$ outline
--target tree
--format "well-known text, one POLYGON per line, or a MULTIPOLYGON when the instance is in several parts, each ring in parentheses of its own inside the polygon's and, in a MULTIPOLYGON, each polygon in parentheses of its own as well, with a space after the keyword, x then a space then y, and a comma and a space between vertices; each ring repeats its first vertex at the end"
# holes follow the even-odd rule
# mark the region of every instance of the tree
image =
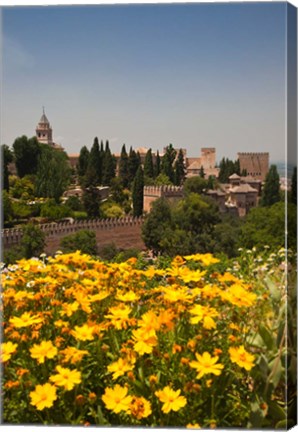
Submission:
POLYGON ((280 180, 276 165, 271 165, 268 173, 267 173, 261 199, 261 206, 270 206, 279 201, 280 201, 280 180))
POLYGON ((202 194, 204 190, 208 188, 208 182, 203 178, 199 176, 195 176, 187 179, 186 180, 184 184, 184 192, 187 194, 193 193, 202 194))
POLYGON ((57 204, 57 202, 53 199, 51 199, 42 205, 40 213, 41 217, 43 217, 52 220, 57 220, 57 221, 63 218, 71 216, 72 212, 72 211, 67 205, 63 205, 57 204))
POLYGON ((173 184, 175 181, 175 174, 173 165, 176 157, 176 151, 173 147, 171 143, 168 147, 167 145, 166 151, 163 157, 162 156, 161 167, 161 172, 167 176, 173 184))
POLYGON ((86 254, 93 255, 97 255, 97 248, 96 235, 94 231, 89 230, 85 229, 86 230, 81 230, 73 234, 66 236, 61 240, 60 244, 61 248, 64 253, 69 253, 74 252, 78 250, 86 254))
POLYGON ((100 197, 98 191, 96 187, 92 187, 90 186, 89 188, 85 189, 83 193, 83 197, 82 197, 85 210, 87 213, 88 217, 93 218, 98 218, 100 215, 100 197))
POLYGON ((172 227, 172 215, 170 205, 165 198, 161 198, 153 202, 151 210, 149 214, 145 218, 142 228, 142 237, 147 248, 151 250, 156 255, 163 251, 162 243, 166 229, 172 227))
POLYGON ((8 222, 12 219, 13 215, 13 210, 10 198, 8 193, 5 189, 3 190, 2 191, 2 205, 3 219, 4 223, 8 222))
POLYGON ((236 174, 240 175, 240 164, 239 159, 233 162, 234 161, 224 158, 220 161, 219 167, 220 169, 218 178, 221 183, 227 183, 229 182, 229 178, 232 174, 236 173, 236 174))
POLYGON ((124 188, 127 188, 129 184, 129 173, 128 160, 128 156, 126 151, 125 144, 122 147, 119 163, 119 177, 121 180, 122 184, 124 188))
POLYGON ((38 167, 36 177, 36 193, 38 197, 54 198, 57 203, 69 184, 71 176, 71 171, 67 156, 64 152, 52 148, 48 146, 44 146, 38 161, 38 167))
POLYGON ((290 198, 290 202, 291 202, 296 205, 297 205, 297 168, 295 165, 293 172, 291 180, 291 185, 290 198))
MULTIPOLYGON (((240 242, 242 247, 250 249, 254 247, 262 247, 267 244, 273 251, 286 246, 285 239, 285 202, 277 202, 271 206, 265 207, 259 207, 251 209, 247 215, 241 229, 240 242)), ((297 232, 296 215, 297 208, 293 203, 288 203, 287 214, 288 247, 295 251, 296 251, 297 232)))
POLYGON ((77 165, 77 172, 79 177, 81 177, 85 176, 87 169, 89 161, 90 153, 87 147, 85 146, 83 146, 80 151, 80 152, 77 165))
POLYGON ((203 166, 201 166, 199 174, 201 178, 205 178, 205 174, 203 166))
POLYGON ((182 185, 186 176, 186 171, 184 161, 184 157, 182 149, 180 149, 178 155, 177 159, 175 163, 175 185, 179 186, 182 185))
POLYGON ((144 164, 144 176, 151 178, 154 178, 154 170, 152 152, 151 147, 147 152, 145 157, 144 164))
POLYGON ((90 154, 87 169, 85 173, 84 183, 84 187, 94 186, 98 186, 101 182, 102 178, 102 160, 98 139, 96 136, 94 139, 93 145, 90 151, 90 154))
POLYGON ((23 252, 23 256, 28 259, 32 257, 37 257, 44 251, 45 243, 45 235, 43 231, 36 225, 30 223, 25 225, 23 229, 23 236, 21 240, 21 247, 23 252))
POLYGON ((154 178, 157 178, 161 171, 161 162, 160 158, 159 151, 157 150, 155 162, 154 167, 154 178))
POLYGON ((129 186, 132 185, 132 184, 137 173, 138 169, 140 165, 140 158, 139 158, 137 153, 131 147, 130 149, 128 161, 128 166, 129 182, 129 186))
POLYGON ((8 193, 9 189, 9 171, 8 166, 13 160, 13 154, 12 152, 7 145, 6 146, 5 144, 1 146, 2 158, 3 174, 3 178, 2 189, 6 190, 8 193))
POLYGON ((109 147, 109 143, 107 140, 103 156, 103 167, 102 180, 102 184, 105 186, 110 186, 112 182, 112 181, 115 177, 115 170, 116 166, 115 161, 109 147))
POLYGON ((17 172, 19 177, 23 177, 27 174, 36 174, 38 167, 38 163, 41 152, 45 145, 40 144, 35 136, 29 139, 24 135, 16 139, 13 144, 13 148, 17 172))
POLYGON ((141 216, 143 212, 143 208, 144 194, 143 190, 144 188, 144 175, 143 170, 141 166, 139 166, 136 176, 133 183, 132 191, 133 211, 133 215, 137 217, 141 216))

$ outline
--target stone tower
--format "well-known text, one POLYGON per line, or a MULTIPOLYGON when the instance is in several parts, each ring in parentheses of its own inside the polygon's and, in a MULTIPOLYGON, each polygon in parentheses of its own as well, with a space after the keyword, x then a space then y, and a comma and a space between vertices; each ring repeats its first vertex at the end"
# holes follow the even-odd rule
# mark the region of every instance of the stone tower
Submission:
POLYGON ((52 129, 48 120, 45 114, 44 107, 43 109, 43 113, 39 122, 36 128, 36 136, 39 142, 44 144, 53 145, 52 133, 52 129))
POLYGON ((269 170, 269 153, 265 152, 258 152, 252 153, 246 152, 244 153, 238 153, 238 155, 240 166, 240 172, 246 169, 247 175, 259 180, 264 181, 267 174, 269 170))

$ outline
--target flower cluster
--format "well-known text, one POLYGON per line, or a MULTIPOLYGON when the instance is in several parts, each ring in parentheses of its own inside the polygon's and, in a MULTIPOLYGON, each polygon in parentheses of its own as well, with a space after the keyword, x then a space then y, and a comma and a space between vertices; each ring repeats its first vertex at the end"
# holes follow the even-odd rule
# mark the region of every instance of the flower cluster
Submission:
POLYGON ((78 252, 69 254, 58 254, 43 261, 36 259, 22 260, 2 274, 3 297, 4 339, 0 350, 3 365, 4 407, 4 421, 12 423, 76 424, 211 427, 215 424, 222 427, 247 426, 251 404, 254 399, 253 392, 254 371, 258 369, 262 350, 253 343, 253 337, 258 331, 259 323, 271 314, 266 285, 254 285, 253 280, 239 276, 211 254, 199 254, 176 258, 166 263, 157 261, 145 262, 133 258, 121 264, 103 262, 78 252))

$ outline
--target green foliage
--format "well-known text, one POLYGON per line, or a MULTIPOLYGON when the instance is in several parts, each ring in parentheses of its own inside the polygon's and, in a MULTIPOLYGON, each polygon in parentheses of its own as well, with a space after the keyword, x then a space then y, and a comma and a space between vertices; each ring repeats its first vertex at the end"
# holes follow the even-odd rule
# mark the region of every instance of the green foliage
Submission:
POLYGON ((205 174, 203 166, 201 166, 200 170, 199 175, 201 178, 205 178, 205 174))
POLYGON ((203 178, 199 176, 195 176, 193 177, 187 178, 184 184, 184 191, 186 195, 193 193, 202 194, 204 190, 208 188, 208 182, 203 178))
POLYGON ((36 176, 36 195, 40 197, 51 198, 58 202, 70 182, 71 172, 67 156, 64 152, 52 148, 48 146, 43 146, 41 154, 38 161, 38 168, 36 176))
POLYGON ((103 166, 102 171, 103 169, 102 180, 102 184, 106 186, 111 186, 112 182, 115 177, 116 162, 115 159, 111 153, 109 146, 109 142, 107 141, 106 140, 105 152, 104 150, 103 159, 103 166))
POLYGON ((25 225, 23 229, 23 236, 21 240, 21 246, 24 258, 38 257, 44 250, 45 244, 45 235, 41 229, 36 225, 30 223, 25 225))
POLYGON ((174 181, 175 185, 179 186, 182 185, 185 179, 186 175, 186 170, 184 161, 184 157, 182 149, 180 149, 175 163, 175 168, 174 181))
POLYGON ((13 160, 13 154, 12 152, 7 145, 3 144, 5 145, 1 145, 2 164, 3 174, 3 178, 2 189, 9 191, 9 171, 8 166, 13 160))
POLYGON ((114 261, 118 263, 125 262, 129 259, 132 258, 138 258, 140 254, 140 252, 138 249, 134 248, 130 248, 121 251, 116 254, 116 256, 114 256, 114 261))
POLYGON ((100 215, 100 210, 99 205, 100 207, 100 198, 98 190, 94 187, 88 187, 90 188, 84 190, 83 196, 83 200, 84 208, 87 213, 88 217, 94 218, 98 218, 100 215))
POLYGON ((68 253, 74 252, 79 250, 83 253, 93 255, 97 255, 97 247, 96 236, 95 232, 85 229, 86 230, 81 230, 73 234, 66 236, 61 240, 60 245, 63 252, 68 253))
POLYGON ((27 174, 37 174, 38 164, 39 159, 43 147, 38 141, 36 137, 33 137, 29 139, 24 135, 16 139, 13 144, 13 148, 17 172, 19 177, 23 177, 27 174))
POLYGON ((175 178, 174 163, 176 156, 176 151, 173 147, 171 143, 170 145, 166 147, 166 151, 162 158, 161 165, 161 172, 166 175, 169 179, 171 183, 175 183, 175 178))
MULTIPOLYGON (((285 247, 285 202, 279 202, 269 207, 260 207, 251 209, 245 219, 241 232, 240 245, 250 249, 254 247, 259 247, 264 245, 268 245, 273 249, 285 247)), ((296 222, 296 205, 289 203, 287 211, 288 219, 288 245, 291 249, 296 250, 296 235, 297 231, 296 222)))
POLYGON ((77 165, 77 172, 79 177, 81 177, 85 176, 87 169, 89 161, 90 153, 87 147, 85 146, 83 146, 80 151, 80 152, 77 165))
POLYGON ((97 186, 101 184, 102 178, 102 153, 101 155, 98 139, 96 136, 94 139, 93 145, 90 152, 87 169, 86 168, 84 179, 83 177, 82 183, 84 187, 97 186))
POLYGON ((79 197, 75 196, 69 196, 65 202, 65 206, 69 207, 71 210, 76 211, 80 211, 84 208, 83 207, 82 203, 79 197))
POLYGON ((165 230, 172 227, 172 217, 171 208, 169 203, 165 198, 161 198, 153 202, 151 211, 145 218, 144 223, 142 227, 142 236, 146 246, 150 250, 152 250, 155 255, 159 254, 159 253, 164 251, 164 248, 162 244, 164 237, 165 230))
POLYGON ((124 212, 123 208, 119 205, 112 201, 109 200, 101 204, 100 208, 101 212, 101 216, 104 218, 118 218, 124 216, 124 212))
POLYGON ((128 182, 129 186, 131 186, 137 173, 138 169, 139 168, 141 164, 139 152, 138 155, 131 147, 130 149, 128 161, 128 172, 129 178, 128 182))
POLYGON ((126 150, 125 143, 122 147, 119 163, 119 177, 121 181, 124 188, 127 188, 129 185, 129 180, 130 178, 129 173, 128 156, 126 150))
POLYGON ((152 179, 154 178, 154 169, 152 153, 151 147, 147 152, 145 157, 144 164, 144 176, 145 176, 152 179))
POLYGON ((276 203, 281 200, 280 191, 280 180, 276 165, 271 165, 269 171, 266 176, 265 180, 265 184, 263 188, 261 202, 260 204, 263 206, 270 206, 276 203))
POLYGON ((161 171, 161 161, 159 153, 159 152, 157 149, 156 156, 154 166, 154 178, 157 178, 159 175, 161 171))
POLYGON ((15 219, 21 219, 28 218, 31 214, 32 210, 30 206, 23 202, 19 201, 12 201, 12 207, 13 215, 15 219))
POLYGON ((16 198, 20 198, 25 200, 34 198, 35 180, 35 176, 31 175, 27 175, 22 178, 18 178, 14 181, 13 185, 10 189, 10 193, 12 197, 16 198))
POLYGON ((229 181, 229 176, 230 176, 235 173, 240 176, 240 166, 239 159, 233 162, 227 158, 223 158, 220 163, 219 166, 220 169, 218 178, 219 182, 224 183, 228 183, 229 181))
POLYGON ((41 217, 46 218, 53 221, 57 221, 60 219, 71 216, 72 214, 72 210, 66 205, 57 204, 54 199, 50 199, 45 203, 41 206, 41 210, 40 213, 41 217))
POLYGON ((100 257, 104 260, 109 261, 113 260, 116 255, 117 255, 118 251, 117 247, 116 247, 115 243, 111 243, 102 247, 99 253, 100 257))
POLYGON ((173 185, 172 181, 170 179, 166 174, 162 173, 160 173, 156 178, 154 183, 156 186, 169 185, 173 185))
POLYGON ((144 191, 143 193, 144 185, 144 175, 143 170, 141 166, 139 166, 136 176, 133 183, 132 191, 133 211, 133 215, 137 217, 142 215, 143 211, 144 191))
POLYGON ((2 190, 2 211, 4 224, 5 222, 9 222, 12 219, 13 215, 13 209, 11 201, 9 195, 6 190, 2 190))

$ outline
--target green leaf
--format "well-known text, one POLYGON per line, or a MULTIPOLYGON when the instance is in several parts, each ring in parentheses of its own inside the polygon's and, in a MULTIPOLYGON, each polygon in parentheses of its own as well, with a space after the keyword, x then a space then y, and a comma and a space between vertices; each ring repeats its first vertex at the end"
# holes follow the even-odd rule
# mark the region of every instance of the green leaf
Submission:
POLYGON ((282 366, 281 360, 276 358, 274 360, 270 362, 269 366, 272 374, 272 370, 273 372, 272 377, 271 375, 270 380, 274 386, 274 388, 278 385, 282 377, 283 372, 284 374, 284 369, 282 366))
POLYGON ((275 282, 273 282, 268 276, 265 280, 265 282, 268 288, 273 299, 274 300, 279 300, 281 295, 280 291, 277 286, 275 282))
POLYGON ((286 420, 286 413, 284 409, 274 401, 269 401, 268 406, 268 414, 275 420, 279 421, 286 420))
POLYGON ((268 350, 274 350, 275 347, 276 349, 275 343, 270 331, 263 325, 260 325, 259 330, 259 332, 268 350))

